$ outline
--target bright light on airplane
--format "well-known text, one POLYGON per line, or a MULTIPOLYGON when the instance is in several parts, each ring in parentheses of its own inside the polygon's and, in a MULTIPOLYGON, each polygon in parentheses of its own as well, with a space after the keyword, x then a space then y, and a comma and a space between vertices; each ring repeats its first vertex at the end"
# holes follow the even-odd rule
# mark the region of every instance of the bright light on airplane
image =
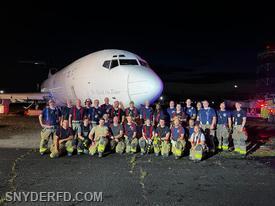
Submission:
MULTIPOLYGON (((160 97, 163 89, 163 83, 157 74, 151 69, 146 61, 137 55, 123 50, 102 50, 83 57, 75 61, 63 69, 53 75, 49 74, 49 78, 42 83, 41 88, 41 93, 39 97, 37 92, 34 97, 28 93, 25 97, 25 99, 34 100, 44 98, 46 97, 55 99, 56 103, 60 105, 65 104, 67 99, 75 100, 80 99, 84 102, 85 98, 99 99, 102 103, 105 97, 109 97, 111 103, 112 101, 119 100, 128 106, 129 101, 134 101, 137 106, 143 104, 147 99, 152 103, 160 97)), ((8 95, 4 96, 9 98, 18 99, 16 94, 8 95)), ((19 95, 22 99, 22 94, 19 95)), ((0 94, 0 99, 3 98, 0 94)))
POLYGON ((4 90, 0 90, 0 94, 3 94, 4 92, 4 90))

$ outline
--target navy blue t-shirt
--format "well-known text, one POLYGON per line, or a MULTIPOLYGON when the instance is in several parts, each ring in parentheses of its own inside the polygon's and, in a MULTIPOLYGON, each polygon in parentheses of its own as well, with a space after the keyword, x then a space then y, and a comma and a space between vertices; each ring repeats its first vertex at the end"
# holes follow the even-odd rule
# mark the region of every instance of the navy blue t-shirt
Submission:
POLYGON ((203 125, 208 124, 212 124, 213 117, 216 117, 216 113, 214 109, 209 107, 209 108, 206 109, 202 108, 198 113, 198 114, 200 121, 203 125))
POLYGON ((156 135, 160 137, 161 138, 167 137, 166 136, 170 131, 170 129, 166 126, 162 127, 160 126, 156 128, 156 135))
POLYGON ((59 139, 65 139, 71 136, 73 136, 73 130, 69 127, 66 129, 62 128, 64 127, 59 127, 56 132, 56 137, 57 135, 59 139))
POLYGON ((225 110, 226 111, 222 111, 221 110, 217 111, 217 124, 221 124, 226 125, 228 124, 228 118, 232 117, 231 116, 231 113, 230 112, 225 110))
POLYGON ((62 107, 61 114, 62 112, 63 120, 69 120, 69 116, 71 112, 72 108, 73 107, 69 107, 65 106, 66 107, 62 107))
POLYGON ((241 109, 240 111, 235 110, 235 112, 234 110, 232 116, 234 119, 234 125, 242 125, 243 119, 245 116, 246 118, 246 111, 245 111, 241 109))
POLYGON ((169 116, 169 120, 171 120, 172 119, 175 112, 176 112, 176 108, 169 108, 171 107, 167 108, 167 112, 169 116))
POLYGON ((132 122, 130 126, 127 122, 124 126, 125 134, 129 139, 130 141, 132 138, 135 131, 136 133, 136 125, 133 123, 132 122))
POLYGON ((192 107, 186 107, 185 110, 186 115, 187 113, 188 118, 190 118, 197 114, 197 112, 195 108, 191 106, 192 107))
POLYGON ((60 110, 56 108, 52 109, 49 107, 47 107, 43 109, 42 114, 42 118, 45 124, 48 125, 53 126, 57 125, 59 121, 59 116, 60 118, 61 114, 60 110))

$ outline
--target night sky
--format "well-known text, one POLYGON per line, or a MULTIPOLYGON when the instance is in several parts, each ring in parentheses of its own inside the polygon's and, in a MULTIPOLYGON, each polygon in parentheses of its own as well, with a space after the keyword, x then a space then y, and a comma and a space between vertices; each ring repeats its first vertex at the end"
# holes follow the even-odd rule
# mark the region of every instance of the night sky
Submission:
POLYGON ((36 84, 47 78, 48 68, 55 68, 60 69, 75 60, 90 53, 104 49, 121 49, 130 51, 139 55, 148 61, 151 66, 160 76, 164 82, 164 95, 170 98, 184 99, 188 97, 199 99, 209 97, 218 98, 248 97, 254 94, 257 62, 257 54, 265 49, 265 45, 275 43, 275 11, 271 5, 265 4, 260 5, 251 3, 242 5, 238 4, 213 4, 181 5, 170 2, 160 3, 155 2, 155 7, 151 6, 144 2, 136 1, 117 4, 117 1, 111 4, 106 1, 101 4, 84 4, 77 0, 78 4, 65 2, 57 4, 15 3, 1 6, 1 30, 0 67, 1 74, 0 89, 10 92, 36 91, 36 84), (45 62, 46 66, 30 64, 31 60, 45 62), (234 89, 234 84, 238 84, 238 89, 234 89))

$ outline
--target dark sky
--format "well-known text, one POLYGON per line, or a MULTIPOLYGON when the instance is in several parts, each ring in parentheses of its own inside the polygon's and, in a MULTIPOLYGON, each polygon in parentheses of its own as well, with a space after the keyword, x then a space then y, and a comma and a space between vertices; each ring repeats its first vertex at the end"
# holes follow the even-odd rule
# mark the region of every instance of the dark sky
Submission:
POLYGON ((47 77, 48 67, 55 67, 60 69, 75 60, 94 51, 111 48, 127 50, 136 53, 148 61, 154 70, 160 75, 164 82, 166 95, 177 97, 181 96, 185 97, 189 96, 198 98, 223 96, 227 98, 236 95, 248 95, 254 92, 257 62, 257 53, 262 52, 266 44, 275 43, 275 13, 273 7, 267 3, 259 4, 248 3, 244 4, 208 3, 193 5, 182 5, 167 1, 163 3, 155 2, 155 6, 151 6, 146 3, 140 1, 120 3, 115 2, 111 4, 105 1, 101 4, 75 3, 48 3, 43 5, 32 2, 26 3, 13 2, 11 5, 1 5, 1 45, 0 56, 1 78, 0 87, 8 91, 35 91, 35 85, 47 77), (47 62, 46 67, 22 63, 22 61, 39 61, 47 62), (233 88, 234 83, 240 85, 237 90, 233 88))

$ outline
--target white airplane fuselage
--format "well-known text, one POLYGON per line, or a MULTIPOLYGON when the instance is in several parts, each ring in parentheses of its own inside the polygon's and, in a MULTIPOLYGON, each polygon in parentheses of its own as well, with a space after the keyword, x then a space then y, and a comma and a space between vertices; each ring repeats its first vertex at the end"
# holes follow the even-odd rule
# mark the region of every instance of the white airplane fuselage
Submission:
POLYGON ((103 50, 83 57, 77 60, 68 66, 51 76, 41 84, 41 92, 49 92, 59 106, 60 105, 65 104, 67 99, 74 101, 78 99, 83 101, 87 98, 98 99, 102 104, 105 97, 109 98, 111 103, 116 100, 120 101, 127 106, 130 101, 134 101, 137 106, 144 103, 145 100, 154 101, 161 95, 163 88, 163 83, 156 73, 150 68, 147 63, 138 56, 129 52, 121 50, 103 50), (109 60, 111 64, 107 64, 109 60))

